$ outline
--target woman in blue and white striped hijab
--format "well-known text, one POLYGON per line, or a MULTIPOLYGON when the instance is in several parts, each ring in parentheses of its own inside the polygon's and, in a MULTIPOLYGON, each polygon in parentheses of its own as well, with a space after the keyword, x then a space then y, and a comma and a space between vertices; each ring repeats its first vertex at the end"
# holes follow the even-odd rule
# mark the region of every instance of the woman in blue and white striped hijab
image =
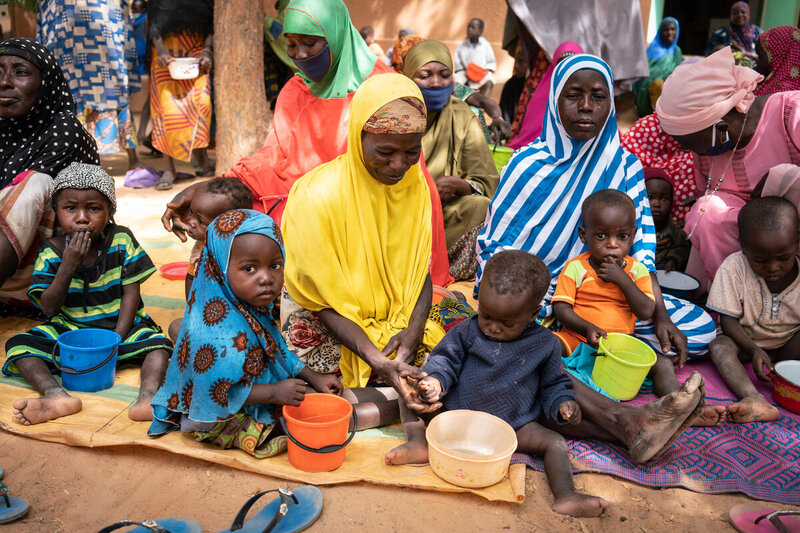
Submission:
MULTIPOLYGON (((638 159, 621 148, 613 102, 613 75, 608 64, 595 56, 578 54, 561 61, 554 72, 541 137, 516 152, 502 171, 499 186, 489 207, 485 227, 478 237, 476 249, 479 263, 475 292, 476 297, 484 264, 495 252, 506 249, 520 249, 539 256, 549 267, 552 278, 551 288, 545 298, 543 315, 551 314, 550 299, 559 273, 567 261, 588 250, 577 235, 582 202, 594 191, 611 188, 625 192, 633 201, 636 208, 637 231, 630 255, 645 265, 651 272, 655 271, 655 231, 645 187, 642 166, 638 159)), ((657 305, 655 329, 651 323, 637 324, 637 335, 665 353, 673 346, 682 360, 688 352, 695 356, 704 353, 714 336, 714 325, 710 317, 698 307, 684 301, 665 296, 663 305, 657 305)))

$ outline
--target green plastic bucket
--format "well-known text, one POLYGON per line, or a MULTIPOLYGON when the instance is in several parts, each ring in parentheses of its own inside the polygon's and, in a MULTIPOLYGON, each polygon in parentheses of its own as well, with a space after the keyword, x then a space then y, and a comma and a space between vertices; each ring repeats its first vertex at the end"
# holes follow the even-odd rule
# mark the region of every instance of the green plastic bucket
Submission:
POLYGON ((598 356, 595 361, 591 377, 594 382, 610 396, 618 400, 624 401, 632 399, 637 395, 652 366, 655 364, 657 357, 652 348, 645 343, 629 335, 617 333, 609 333, 607 339, 601 338, 599 342, 598 356))
POLYGON ((510 158, 514 151, 512 148, 496 145, 490 146, 490 148, 495 165, 497 170, 499 174, 510 158))

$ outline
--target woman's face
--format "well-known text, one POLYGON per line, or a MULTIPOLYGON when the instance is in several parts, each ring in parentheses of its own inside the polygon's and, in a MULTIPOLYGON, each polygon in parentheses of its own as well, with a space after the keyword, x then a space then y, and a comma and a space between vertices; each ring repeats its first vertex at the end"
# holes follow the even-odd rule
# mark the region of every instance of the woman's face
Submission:
POLYGON ((745 6, 739 5, 734 7, 731 11, 731 15, 730 19, 732 24, 735 26, 741 26, 748 23, 750 18, 749 10, 745 6))
POLYGON ((315 56, 321 53, 327 42, 323 37, 292 33, 286 33, 285 37, 287 45, 287 52, 291 59, 300 60, 315 56))
POLYGON ((41 84, 41 76, 38 68, 25 59, 12 55, 2 55, 0 59, 0 117, 8 119, 18 119, 30 112, 38 97, 41 84))
MULTIPOLYGON (((699 131, 684 135, 673 135, 673 138, 680 144, 683 149, 691 151, 699 155, 702 155, 712 148, 712 126, 699 131)), ((722 138, 727 137, 723 134, 727 129, 727 124, 721 123, 717 125, 716 145, 722 146, 722 138)))
POLYGON ((421 151, 421 142, 423 133, 393 134, 377 134, 362 132, 362 148, 365 168, 373 178, 384 185, 395 185, 401 181, 411 166, 419 162, 421 151))
POLYGON ((672 22, 668 22, 662 26, 660 34, 661 40, 664 44, 668 46, 672 44, 675 40, 677 36, 677 29, 676 25, 672 22))
POLYGON ((579 141, 584 141, 595 137, 602 130, 611 108, 611 102, 609 92, 604 78, 600 72, 589 69, 582 69, 574 73, 565 84, 558 98, 558 110, 563 126, 570 137, 579 141))
POLYGON ((424 65, 417 71, 412 79, 417 85, 430 88, 440 88, 450 85, 454 83, 452 71, 445 64, 434 61, 424 65))

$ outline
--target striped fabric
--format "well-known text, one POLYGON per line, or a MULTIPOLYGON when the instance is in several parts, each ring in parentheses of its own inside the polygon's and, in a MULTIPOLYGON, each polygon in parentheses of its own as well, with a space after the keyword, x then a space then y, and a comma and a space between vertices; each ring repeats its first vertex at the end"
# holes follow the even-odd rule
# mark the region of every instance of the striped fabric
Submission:
MULTIPOLYGON (((62 332, 84 328, 99 328, 113 330, 116 326, 122 298, 123 286, 143 282, 156 270, 152 262, 133 236, 128 228, 112 225, 107 226, 107 250, 93 267, 83 268, 72 279, 61 312, 45 323, 27 332, 10 338, 6 344, 7 358, 3 371, 7 375, 16 375, 15 359, 28 356, 37 356, 49 361, 55 341, 62 332)), ((154 349, 162 348, 171 351, 173 345, 145 312, 140 298, 137 313, 132 326, 119 349, 118 361, 134 357, 141 358, 154 349)), ((28 296, 35 305, 40 306, 42 294, 52 282, 61 263, 60 251, 49 240, 44 242, 36 261, 28 296)))
MULTIPOLYGON (((613 94, 613 75, 607 64, 595 56, 578 54, 561 61, 553 74, 541 138, 514 153, 502 172, 499 187, 489 207, 485 228, 478 237, 476 249, 479 265, 474 293, 477 298, 483 265, 495 252, 506 249, 525 250, 540 257, 547 264, 552 276, 551 286, 543 303, 542 317, 552 314, 550 300, 560 273, 567 261, 588 250, 577 236, 582 201, 595 191, 611 188, 625 192, 633 201, 636 208, 637 231, 630 255, 645 265, 650 272, 655 270, 655 231, 645 187, 642 166, 636 157, 621 148, 613 103, 604 127, 596 137, 586 141, 577 141, 569 137, 558 115, 557 101, 563 87, 573 73, 584 68, 600 72, 607 83, 609 94, 613 94)), ((697 307, 700 318, 692 321, 693 328, 686 330, 683 323, 675 323, 687 335, 698 334, 689 341, 697 354, 705 351, 709 332, 713 337, 714 325, 709 316, 697 307)), ((673 311, 681 310, 681 304, 674 304, 673 311)), ((693 311, 683 316, 695 316, 693 311)))

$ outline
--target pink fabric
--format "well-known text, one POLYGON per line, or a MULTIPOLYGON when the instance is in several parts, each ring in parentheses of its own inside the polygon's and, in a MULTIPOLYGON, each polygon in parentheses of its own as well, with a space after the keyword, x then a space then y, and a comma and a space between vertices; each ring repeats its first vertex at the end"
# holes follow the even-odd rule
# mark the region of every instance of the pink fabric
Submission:
POLYGON ((763 77, 751 68, 736 66, 730 47, 726 47, 691 65, 679 65, 663 84, 661 96, 656 103, 656 111, 664 131, 671 135, 684 135, 694 133, 710 127, 734 108, 743 114, 747 111, 755 98, 754 91, 763 77))
POLYGON ((684 229, 699 252, 701 260, 708 276, 712 281, 719 266, 727 256, 739 250, 737 220, 739 210, 749 200, 753 189, 774 166, 787 163, 798 163, 797 149, 800 145, 800 91, 789 91, 770 96, 765 105, 754 136, 747 146, 736 151, 733 157, 730 152, 714 157, 696 157, 697 184, 699 190, 706 190, 707 176, 710 189, 714 188, 725 168, 724 180, 714 196, 709 193, 699 198, 687 215, 684 229))
POLYGON ((18 185, 20 183, 29 175, 35 173, 35 171, 31 170, 25 170, 27 171, 20 172, 12 181, 12 182, 7 185, 7 187, 14 186, 18 185))
POLYGON ((762 196, 780 196, 785 198, 795 204, 800 210, 800 167, 792 164, 782 164, 774 167, 770 170, 762 192, 762 196))
POLYGON ((524 118, 518 134, 506 144, 515 150, 534 141, 540 136, 543 128, 543 121, 553 73, 560 57, 567 52, 571 52, 575 54, 583 53, 583 50, 579 44, 571 41, 566 41, 557 48, 553 55, 553 61, 543 76, 537 88, 529 100, 524 118))

